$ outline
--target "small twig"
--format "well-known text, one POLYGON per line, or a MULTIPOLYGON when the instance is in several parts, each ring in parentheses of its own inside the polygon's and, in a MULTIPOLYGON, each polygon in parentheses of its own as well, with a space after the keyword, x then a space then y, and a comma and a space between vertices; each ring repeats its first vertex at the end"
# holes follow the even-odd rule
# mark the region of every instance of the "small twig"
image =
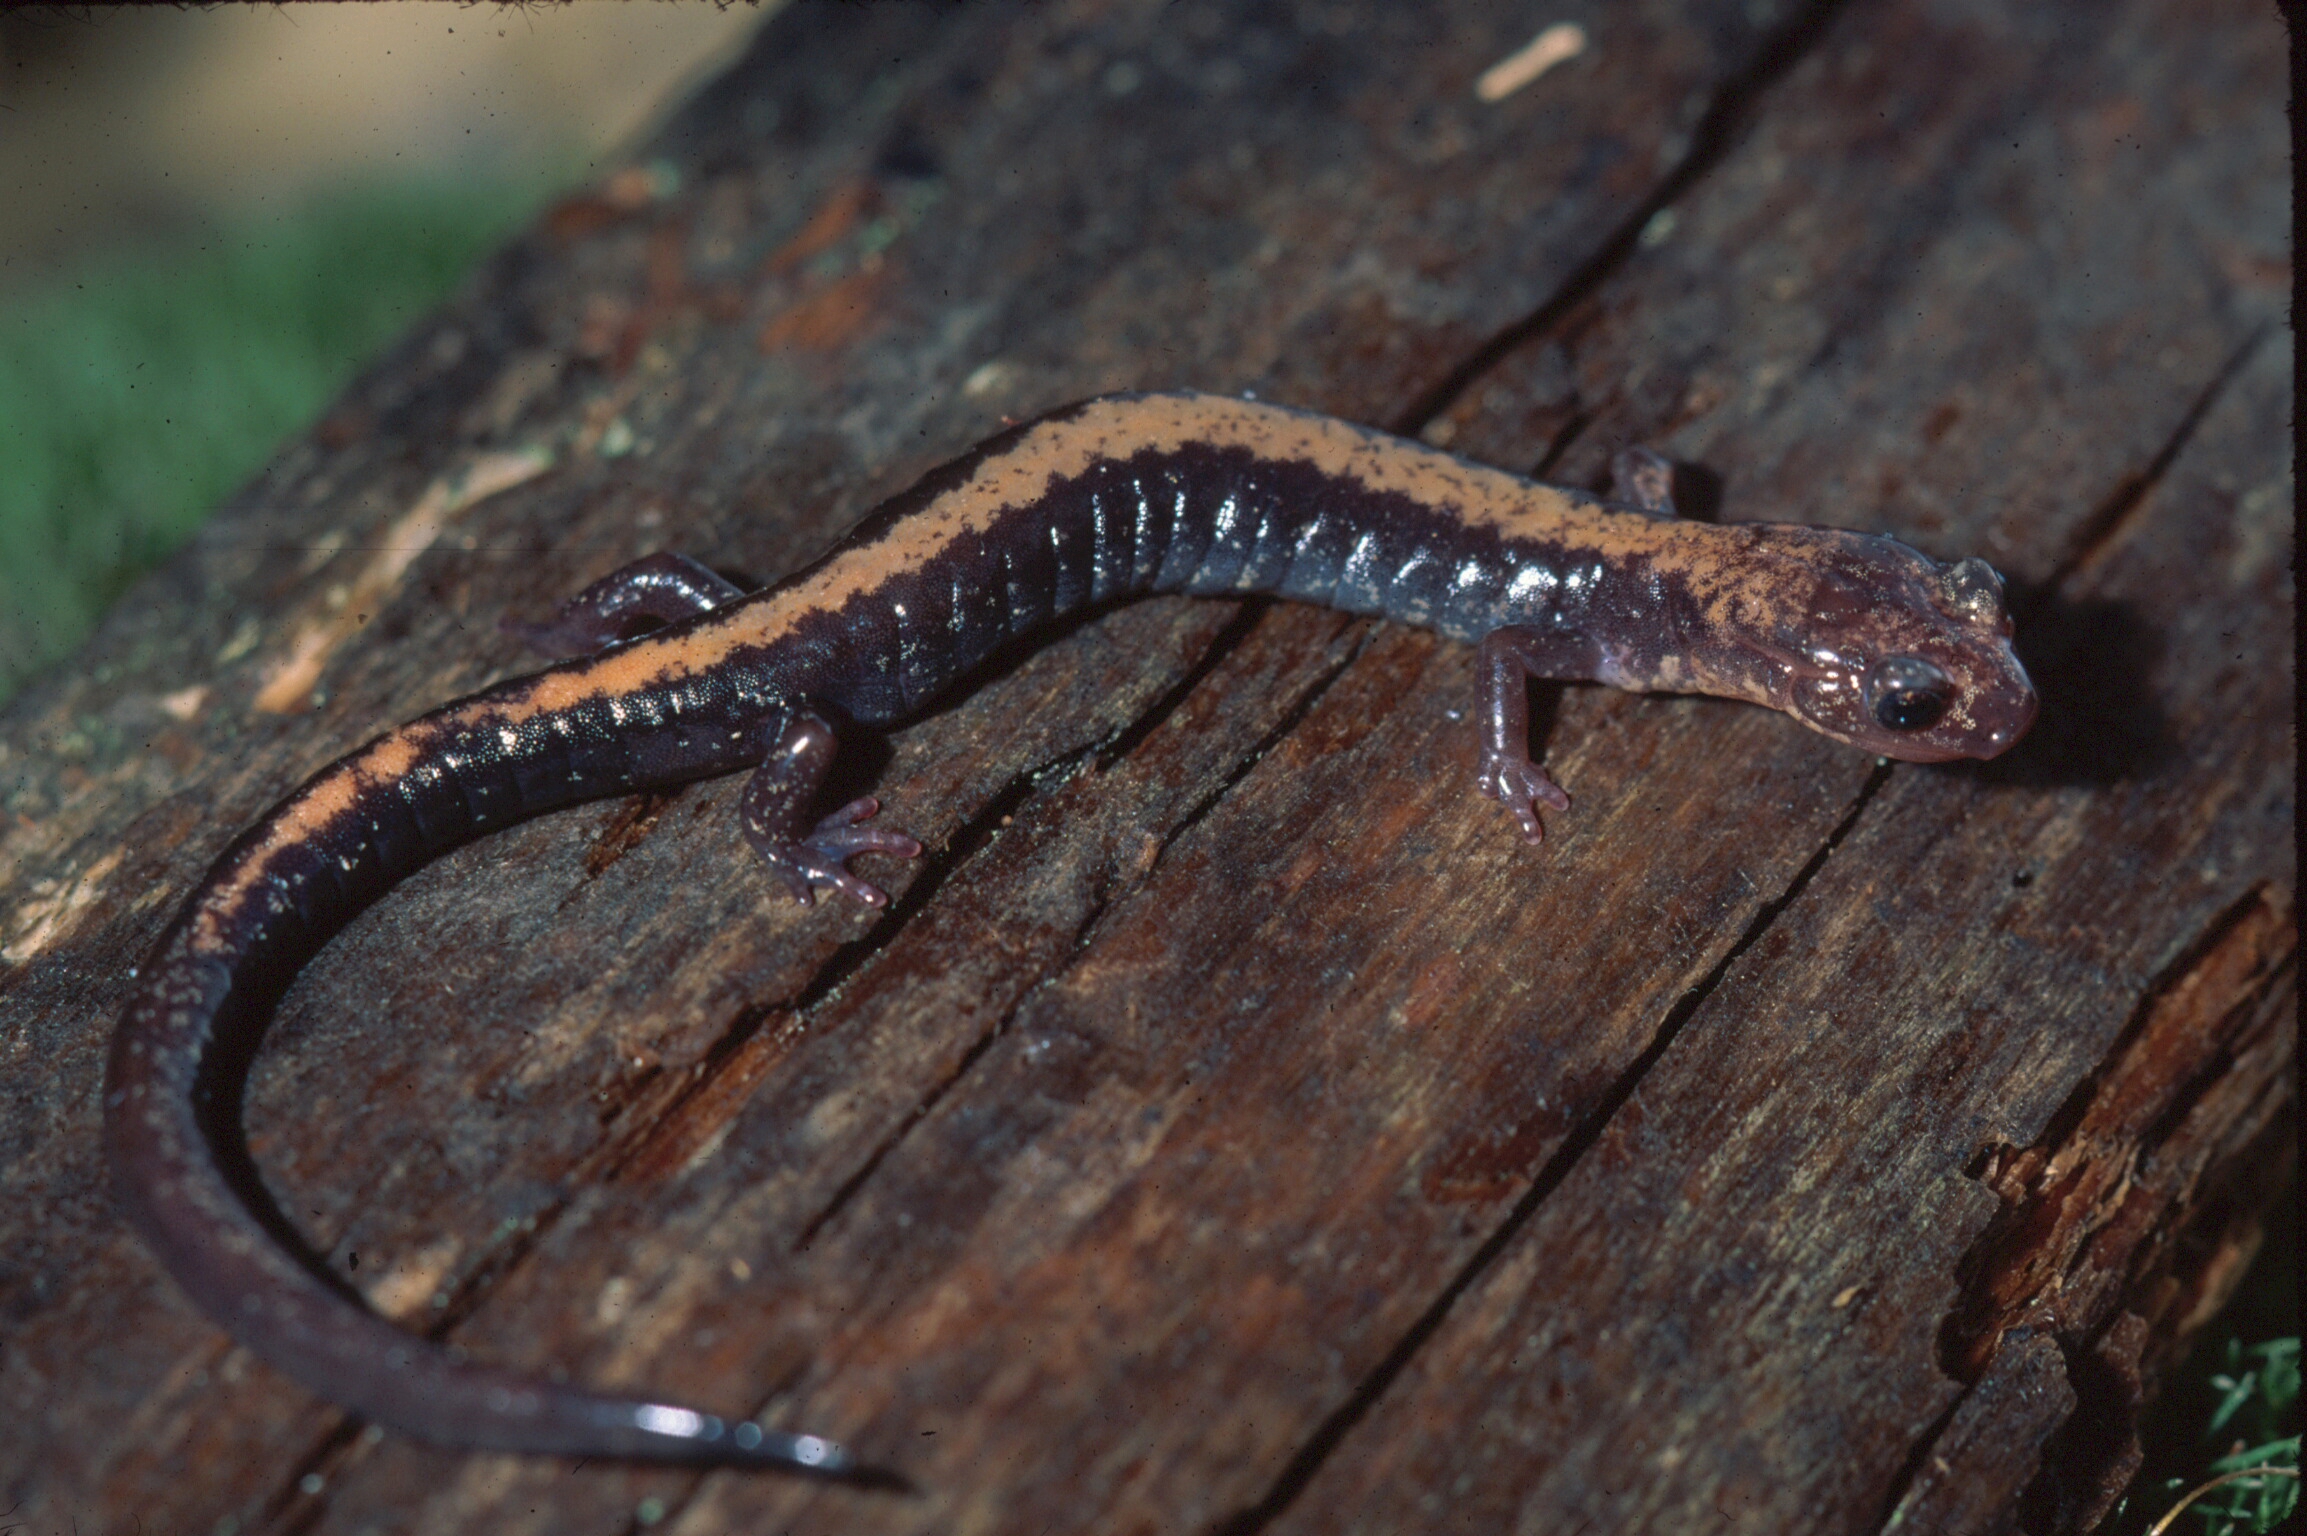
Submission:
POLYGON ((2192 1489, 2181 1502, 2170 1510, 2149 1529, 2147 1536, 2161 1536, 2184 1510, 2206 1494, 2228 1483, 2247 1478, 2262 1478, 2268 1476, 2288 1477, 2297 1479, 2301 1474, 2296 1468, 2261 1467, 2239 1469, 2224 1474, 2192 1489))

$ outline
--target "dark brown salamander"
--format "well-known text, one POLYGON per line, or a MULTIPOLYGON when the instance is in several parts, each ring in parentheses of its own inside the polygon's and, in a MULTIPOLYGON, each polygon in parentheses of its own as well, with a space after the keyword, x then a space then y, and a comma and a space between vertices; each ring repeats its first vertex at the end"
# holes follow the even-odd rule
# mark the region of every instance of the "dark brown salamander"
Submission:
POLYGON ((753 768, 741 807, 746 836, 797 898, 822 885, 875 905, 885 897, 846 866, 861 851, 914 857, 914 839, 868 826, 877 804, 860 799, 812 825, 807 815, 835 750, 831 718, 882 726, 910 718, 997 647, 1090 605, 1159 592, 1271 593, 1427 627, 1474 644, 1483 700, 1478 788, 1510 808, 1530 842, 1543 836, 1537 807, 1569 801, 1526 750, 1526 679, 1594 680, 1633 690, 1709 693, 1771 706, 1861 750, 1918 761, 1994 756, 2020 738, 2037 709, 1994 572, 1976 558, 1944 566, 1891 539, 1820 527, 1694 524, 1673 517, 1665 462, 1640 451, 1620 456, 1618 504, 1527 480, 1338 420, 1238 399, 1172 393, 1098 398, 1004 432, 886 504, 806 571, 748 597, 691 561, 656 555, 592 586, 531 638, 575 657, 436 709, 326 766, 230 845, 161 938, 114 1040, 104 1102, 116 1198, 190 1298, 258 1357, 359 1417, 447 1446, 790 1469, 873 1478, 832 1442, 644 1400, 612 1397, 472 1362, 381 1320, 312 1256, 255 1182, 238 1119, 241 1084, 269 1013, 298 966, 364 905, 425 861, 488 830, 573 802, 753 768))

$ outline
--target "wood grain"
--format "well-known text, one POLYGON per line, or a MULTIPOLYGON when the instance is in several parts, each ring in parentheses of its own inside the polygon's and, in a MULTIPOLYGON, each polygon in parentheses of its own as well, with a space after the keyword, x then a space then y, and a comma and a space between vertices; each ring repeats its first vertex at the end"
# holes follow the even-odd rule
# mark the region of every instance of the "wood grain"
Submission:
POLYGON ((2289 265, 2276 19, 2257 4, 2007 7, 1954 0, 1597 7, 1586 52, 1494 104, 1473 83, 1551 20, 1494 7, 1084 0, 1028 7, 796 6, 625 171, 552 211, 392 353, 0 724, 0 1498, 30 1530, 615 1532, 2084 1530, 2135 1465, 2130 1415, 2242 1267, 2295 1143, 2289 265), (1623 443, 1660 446, 1700 512, 1877 528, 2008 573, 2046 708, 2030 742, 1985 768, 1879 765, 1750 708, 1570 689, 1541 726, 1574 806, 1535 854, 1471 787, 1470 657, 1430 637, 1285 604, 1154 601, 1082 624, 842 769, 932 847, 884 913, 789 905, 734 836, 735 780, 548 817, 440 860, 334 941, 286 1000, 249 1092, 251 1145, 286 1209, 381 1309, 481 1353, 843 1436, 918 1481, 910 1500, 771 1479, 449 1454, 367 1432, 253 1363, 179 1299, 108 1210, 94 1139, 102 1049, 138 953, 223 841, 312 768, 388 723, 524 665, 497 627, 658 546, 761 581, 797 567, 872 503, 1009 419, 1110 387, 1250 389, 1589 486, 1623 443), (551 471, 457 510, 374 592, 375 544, 475 462, 539 447, 551 471), (339 635, 302 710, 253 707, 302 632, 339 635))

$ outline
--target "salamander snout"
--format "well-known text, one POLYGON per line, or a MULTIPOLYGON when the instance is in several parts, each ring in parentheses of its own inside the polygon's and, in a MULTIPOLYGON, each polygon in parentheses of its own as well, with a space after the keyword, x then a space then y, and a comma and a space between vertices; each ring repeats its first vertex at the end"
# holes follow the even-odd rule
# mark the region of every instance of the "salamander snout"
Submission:
POLYGON ((1993 758, 2014 745, 2034 723, 2040 701, 2011 645, 2013 627, 2000 579, 1984 561, 1970 558, 1944 566, 1888 538, 1842 533, 1842 548, 1808 604, 1811 626, 1786 674, 1784 708, 1822 732, 1886 757, 1923 762, 1993 758))
POLYGON ((1896 758, 1921 761, 1995 757, 2013 745, 2032 724, 2038 709, 2038 697, 2006 641, 1985 658, 1971 657, 1953 673, 1920 656, 1896 654, 1878 659, 1861 675, 1856 692, 1872 727, 1872 741, 1853 738, 1855 743, 1896 758))

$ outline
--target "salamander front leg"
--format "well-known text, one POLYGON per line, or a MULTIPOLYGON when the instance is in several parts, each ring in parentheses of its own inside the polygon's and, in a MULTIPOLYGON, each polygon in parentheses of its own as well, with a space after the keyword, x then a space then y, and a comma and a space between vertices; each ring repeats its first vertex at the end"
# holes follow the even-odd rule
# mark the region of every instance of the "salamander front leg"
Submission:
POLYGON ((743 589, 688 556, 662 550, 635 561, 594 582, 562 606, 554 620, 546 625, 505 618, 500 626, 550 657, 562 658, 586 654, 640 634, 650 621, 669 623, 693 617, 743 595, 743 589))
POLYGON ((1543 842, 1544 828, 1536 808, 1539 801, 1559 812, 1569 809, 1570 799, 1546 770, 1530 757, 1528 741, 1528 679, 1592 678, 1598 661, 1595 645, 1584 637, 1519 627, 1503 627, 1484 636, 1477 649, 1477 666, 1483 705, 1477 787, 1481 793, 1504 804, 1520 822, 1525 840, 1534 845, 1543 842))
POLYGON ((1612 460, 1613 491, 1620 501, 1652 517, 1669 520, 1678 518, 1679 514, 1672 498, 1672 467, 1670 462, 1653 450, 1638 446, 1621 450, 1612 460))
POLYGON ((847 860, 866 851, 913 859, 923 851, 921 842, 903 833, 863 826, 880 808, 875 797, 859 797, 809 828, 805 818, 832 763, 838 741, 830 725, 819 716, 804 711, 787 724, 745 789, 740 812, 746 837, 800 902, 814 902, 814 887, 825 884, 869 906, 882 906, 888 899, 883 891, 847 871, 847 860))

